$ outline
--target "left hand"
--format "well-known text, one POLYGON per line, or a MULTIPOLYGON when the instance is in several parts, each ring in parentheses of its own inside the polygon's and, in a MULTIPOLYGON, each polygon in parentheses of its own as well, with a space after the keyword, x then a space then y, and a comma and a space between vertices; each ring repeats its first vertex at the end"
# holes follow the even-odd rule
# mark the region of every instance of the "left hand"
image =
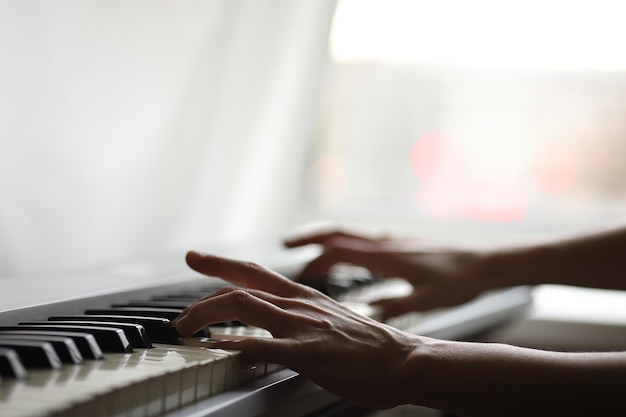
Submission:
POLYGON ((191 268, 201 273, 222 278, 236 285, 223 288, 188 307, 174 323, 181 335, 191 335, 203 327, 218 322, 237 320, 269 331, 274 338, 250 338, 238 341, 220 341, 215 343, 214 348, 242 351, 242 361, 249 363, 274 363, 281 364, 306 376, 318 385, 339 396, 371 407, 386 408, 402 404, 403 366, 409 354, 427 340, 401 331, 356 313, 317 291, 255 264, 192 252, 188 252, 187 262, 191 268))
POLYGON ((297 247, 312 244, 320 245, 323 249, 322 253, 307 264, 296 279, 303 282, 314 281, 327 276, 333 265, 346 263, 366 268, 375 275, 381 278, 402 278, 412 285, 413 290, 409 295, 375 300, 371 304, 381 309, 382 320, 413 311, 424 311, 436 308, 453 306, 469 301, 488 289, 489 278, 493 275, 490 269, 490 252, 476 249, 466 249, 437 245, 419 240, 412 240, 393 238, 387 236, 377 237, 337 229, 328 231, 321 231, 291 239, 285 242, 287 247, 297 247))

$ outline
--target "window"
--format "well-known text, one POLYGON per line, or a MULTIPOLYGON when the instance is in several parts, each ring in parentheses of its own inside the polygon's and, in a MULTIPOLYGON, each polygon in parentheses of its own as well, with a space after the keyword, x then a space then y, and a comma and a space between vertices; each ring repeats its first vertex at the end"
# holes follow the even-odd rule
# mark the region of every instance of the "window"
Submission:
POLYGON ((620 1, 575 1, 555 0, 512 2, 493 1, 341 0, 336 9, 329 48, 331 57, 324 111, 324 121, 317 156, 311 165, 308 178, 312 205, 325 217, 342 220, 359 212, 362 220, 387 222, 391 219, 421 225, 484 227, 545 231, 551 227, 576 227, 620 219, 624 214, 626 191, 626 119, 621 116, 626 103, 626 54, 620 52, 626 29, 620 22, 620 1))

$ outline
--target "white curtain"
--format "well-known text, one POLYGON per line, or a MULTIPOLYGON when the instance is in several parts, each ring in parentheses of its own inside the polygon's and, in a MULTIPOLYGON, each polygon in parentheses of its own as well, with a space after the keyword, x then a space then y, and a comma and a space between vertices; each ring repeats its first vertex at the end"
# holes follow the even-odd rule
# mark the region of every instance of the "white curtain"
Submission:
POLYGON ((327 52, 327 38, 334 8, 333 0, 287 0, 151 1, 18 0, 0 2, 0 255, 0 276, 31 274, 103 265, 146 255, 176 251, 211 243, 249 241, 259 237, 278 238, 285 228, 298 221, 297 206, 306 151, 315 132, 317 97, 327 52))

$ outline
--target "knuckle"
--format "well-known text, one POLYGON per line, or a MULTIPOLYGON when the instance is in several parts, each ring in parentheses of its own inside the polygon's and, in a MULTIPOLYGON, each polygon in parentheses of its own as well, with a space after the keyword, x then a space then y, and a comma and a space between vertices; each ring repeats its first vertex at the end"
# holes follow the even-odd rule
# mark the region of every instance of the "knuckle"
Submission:
POLYGON ((200 321, 203 316, 201 310, 201 306, 198 304, 193 304, 186 309, 177 319, 178 323, 183 323, 185 326, 189 326, 196 322, 200 321))
POLYGON ((302 284, 300 284, 300 291, 302 292, 302 296, 306 297, 307 298, 313 298, 318 296, 318 294, 322 294, 318 290, 308 285, 302 284))
POLYGON ((186 315, 190 317, 196 317, 199 313, 201 309, 201 303, 194 303, 187 308, 186 315))
POLYGON ((250 261, 244 263, 244 267, 253 271, 265 271, 265 268, 258 264, 254 262, 250 262, 250 261))
POLYGON ((344 239, 339 235, 333 235, 328 238, 325 243, 325 247, 329 250, 332 249, 336 249, 340 247, 344 239))
POLYGON ((238 288, 229 293, 232 298, 234 303, 241 306, 248 304, 251 300, 252 299, 252 295, 246 291, 238 288))
POLYGON ((319 319, 318 322, 318 327, 323 331, 328 331, 334 328, 334 325, 332 321, 328 319, 319 319))
POLYGON ((336 238, 343 235, 343 231, 337 228, 333 228, 326 231, 327 232, 323 235, 325 240, 328 241, 336 238))
POLYGON ((244 262, 244 265, 243 265, 245 273, 248 274, 260 276, 266 275, 271 272, 269 269, 255 262, 249 261, 248 262, 244 262))
POLYGON ((197 304, 192 304, 186 308, 181 316, 187 319, 195 317, 195 316, 197 312, 197 304))

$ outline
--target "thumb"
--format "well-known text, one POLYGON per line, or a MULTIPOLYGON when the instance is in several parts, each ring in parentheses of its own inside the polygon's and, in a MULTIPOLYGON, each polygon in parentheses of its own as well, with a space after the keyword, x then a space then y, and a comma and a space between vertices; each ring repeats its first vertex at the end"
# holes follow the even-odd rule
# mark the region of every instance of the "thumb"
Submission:
POLYGON ((437 300, 427 291, 415 291, 412 293, 404 297, 400 297, 376 300, 371 302, 370 304, 381 309, 383 321, 387 319, 411 312, 416 311, 420 312, 432 309, 439 306, 437 300))
POLYGON ((236 340, 224 340, 216 341, 211 344, 211 348, 240 351, 242 355, 241 362, 253 364, 256 363, 268 363, 284 365, 292 369, 296 368, 298 363, 294 363, 293 344, 291 340, 279 338, 271 338, 251 337, 246 339, 236 340))

